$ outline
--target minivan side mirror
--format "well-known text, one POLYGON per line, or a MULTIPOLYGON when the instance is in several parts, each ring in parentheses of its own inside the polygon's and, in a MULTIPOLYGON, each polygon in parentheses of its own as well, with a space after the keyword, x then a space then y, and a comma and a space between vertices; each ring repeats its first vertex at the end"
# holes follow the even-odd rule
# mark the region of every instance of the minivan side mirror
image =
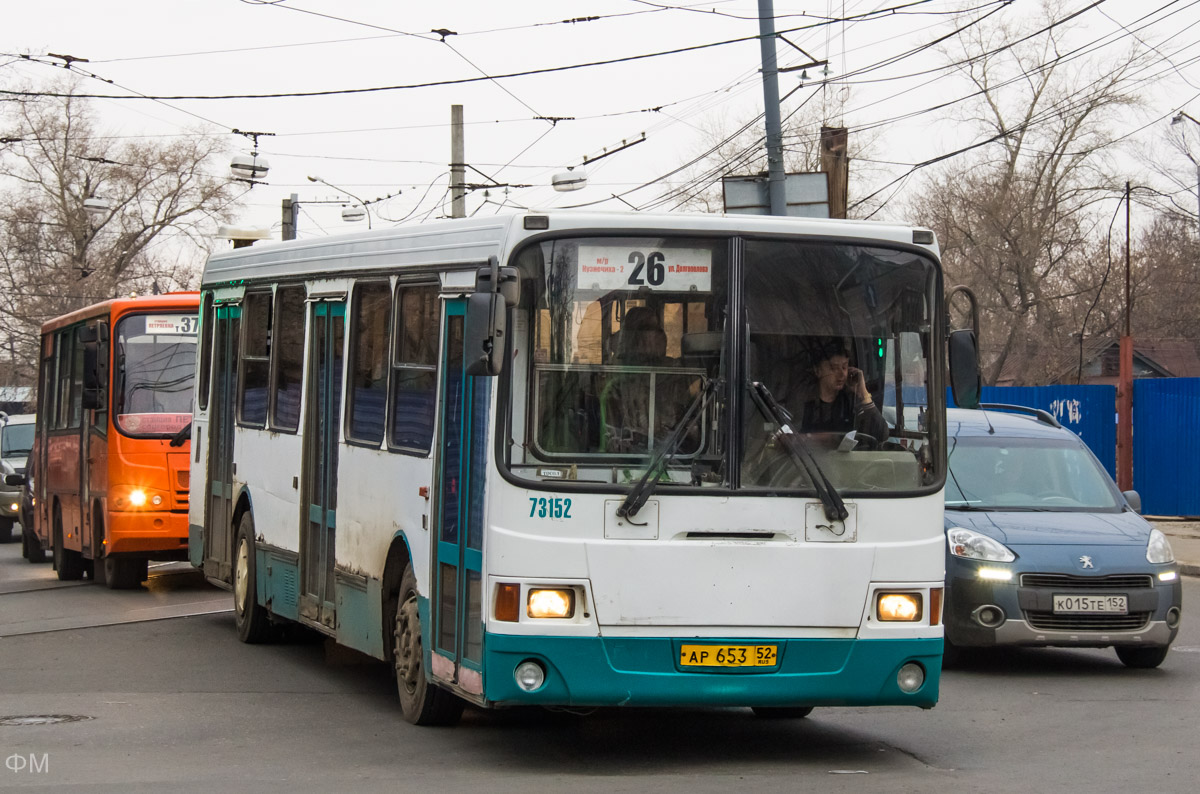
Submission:
POLYGON ((506 303, 501 294, 494 292, 477 292, 469 295, 464 324, 464 356, 465 374, 469 376, 496 376, 503 370, 504 340, 506 329, 506 303))
POLYGON ((26 476, 18 473, 12 473, 4 475, 4 484, 11 486, 24 486, 27 482, 26 476))
POLYGON ((981 379, 976 338, 974 331, 967 329, 952 331, 948 339, 950 379, 952 393, 955 402, 959 407, 974 409, 979 407, 981 396, 981 379))
POLYGON ((1122 491, 1123 496, 1129 505, 1136 513, 1141 514, 1142 512, 1142 505, 1139 493, 1135 490, 1122 491))

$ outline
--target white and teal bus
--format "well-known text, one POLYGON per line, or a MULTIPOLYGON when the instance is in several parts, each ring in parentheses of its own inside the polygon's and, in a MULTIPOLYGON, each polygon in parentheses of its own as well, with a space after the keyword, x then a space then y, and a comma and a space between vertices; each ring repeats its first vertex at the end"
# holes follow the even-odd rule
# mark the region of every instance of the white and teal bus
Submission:
MULTIPOLYGON (((418 725, 454 722, 465 704, 480 706, 744 706, 769 716, 804 716, 816 705, 935 705, 941 671, 946 335, 942 277, 932 232, 906 225, 780 218, 531 212, 244 248, 210 257, 202 277, 201 344, 192 435, 191 559, 210 580, 234 591, 237 632, 248 643, 274 636, 273 624, 297 622, 394 666, 403 716, 418 725)), ((972 338, 954 348, 955 367, 976 371, 972 338)))

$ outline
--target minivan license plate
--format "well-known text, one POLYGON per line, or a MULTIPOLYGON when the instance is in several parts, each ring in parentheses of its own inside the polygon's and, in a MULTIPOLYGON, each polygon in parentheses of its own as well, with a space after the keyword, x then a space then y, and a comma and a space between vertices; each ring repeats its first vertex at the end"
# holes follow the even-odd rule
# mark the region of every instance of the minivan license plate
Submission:
POLYGON ((1090 595, 1068 594, 1053 594, 1053 613, 1100 613, 1127 614, 1127 595, 1090 595))

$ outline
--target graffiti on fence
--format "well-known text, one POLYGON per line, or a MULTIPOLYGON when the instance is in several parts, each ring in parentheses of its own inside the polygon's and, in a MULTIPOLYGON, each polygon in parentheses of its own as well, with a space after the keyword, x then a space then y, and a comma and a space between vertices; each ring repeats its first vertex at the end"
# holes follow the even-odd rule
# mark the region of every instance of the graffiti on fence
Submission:
POLYGON ((1073 424, 1079 424, 1082 419, 1081 401, 1077 399, 1065 399, 1062 398, 1053 400, 1050 404, 1050 413, 1061 422, 1065 417, 1068 423, 1073 424))

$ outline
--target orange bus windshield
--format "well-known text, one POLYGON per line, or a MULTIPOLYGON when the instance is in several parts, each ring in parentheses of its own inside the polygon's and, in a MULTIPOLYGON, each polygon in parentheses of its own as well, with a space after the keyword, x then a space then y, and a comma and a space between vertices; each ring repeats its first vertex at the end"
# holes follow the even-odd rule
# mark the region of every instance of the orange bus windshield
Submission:
POLYGON ((139 437, 173 435, 191 421, 196 343, 197 313, 128 314, 118 322, 114 340, 114 416, 116 428, 124 434, 139 437))

